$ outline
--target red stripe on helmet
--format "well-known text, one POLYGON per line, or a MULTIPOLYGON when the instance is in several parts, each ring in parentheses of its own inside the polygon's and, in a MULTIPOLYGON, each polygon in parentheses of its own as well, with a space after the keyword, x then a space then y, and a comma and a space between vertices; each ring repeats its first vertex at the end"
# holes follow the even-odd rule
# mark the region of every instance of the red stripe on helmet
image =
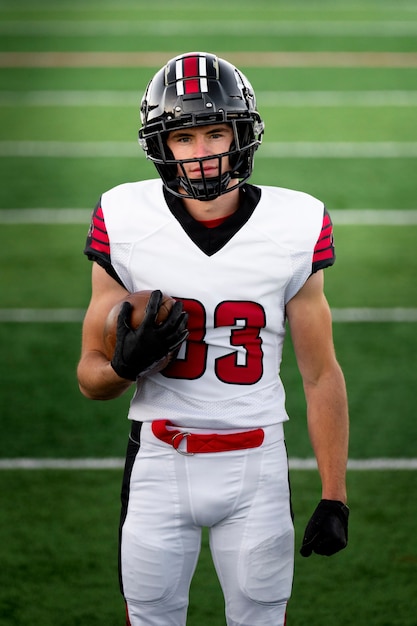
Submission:
POLYGON ((184 77, 184 92, 187 94, 194 93, 198 93, 201 91, 200 86, 200 82, 198 78, 190 78, 192 77, 196 77, 199 75, 198 66, 198 57, 185 57, 183 63, 184 77))

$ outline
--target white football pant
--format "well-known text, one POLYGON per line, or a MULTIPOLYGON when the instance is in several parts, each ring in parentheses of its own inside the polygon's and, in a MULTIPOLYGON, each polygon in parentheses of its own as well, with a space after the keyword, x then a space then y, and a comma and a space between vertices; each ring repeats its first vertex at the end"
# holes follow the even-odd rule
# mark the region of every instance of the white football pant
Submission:
POLYGON ((282 424, 266 427, 264 443, 259 448, 185 456, 153 435, 150 423, 144 423, 141 432, 141 446, 134 463, 131 476, 128 509, 121 536, 121 571, 123 590, 132 626, 186 626, 189 589, 200 551, 202 527, 208 527, 212 557, 225 599, 227 626, 284 626, 287 601, 292 587, 294 548, 294 533, 291 513, 287 458, 282 424))

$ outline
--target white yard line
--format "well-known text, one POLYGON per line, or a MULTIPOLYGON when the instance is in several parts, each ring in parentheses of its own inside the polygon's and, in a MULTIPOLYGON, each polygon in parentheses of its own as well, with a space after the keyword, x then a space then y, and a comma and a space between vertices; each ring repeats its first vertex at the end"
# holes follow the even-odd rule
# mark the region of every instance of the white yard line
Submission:
POLYGON ((288 106, 309 107, 394 107, 413 106, 417 105, 417 91, 383 90, 375 90, 373 91, 270 91, 260 91, 256 93, 259 108, 266 107, 288 106))
MULTIPOLYGON (((375 90, 373 91, 257 91, 257 101, 260 109, 268 107, 288 106, 295 107, 411 107, 417 106, 417 91, 391 90, 375 90)), ((55 106, 80 107, 84 106, 105 107, 115 106, 122 107, 139 107, 141 94, 137 91, 89 91, 81 90, 66 91, 39 90, 35 91, 0 91, 0 106, 55 106)))
MULTIPOLYGON (((78 224, 82 225, 89 224, 92 210, 79 208, 40 208, 34 209, 26 208, 24 209, 0 209, 0 223, 5 224, 78 224)), ((400 209, 335 209, 331 211, 332 222, 337 226, 348 225, 388 225, 392 226, 417 225, 417 209, 404 210, 400 209)))
POLYGON ((85 314, 85 309, 69 308, 53 308, 49 309, 21 308, 11 308, 9 309, 0 309, 0 323, 10 322, 17 323, 75 323, 82 322, 85 314))
MULTIPOLYGON (((0 224, 72 224, 89 225, 92 209, 74 208, 38 208, 8 209, 0 209, 0 224)), ((332 209, 331 214, 332 220, 335 226, 352 225, 387 225, 392 226, 417 225, 417 209, 411 209, 407 210, 401 209, 332 209)))
POLYGON ((332 221, 335 226, 350 225, 388 225, 390 226, 417 225, 417 210, 411 210, 389 209, 384 210, 372 209, 335 209, 330 211, 332 221))
MULTIPOLYGON (((86 470, 123 469, 125 460, 122 458, 91 458, 69 459, 45 458, 14 458, 12 459, 0 459, 0 470, 42 470, 46 469, 63 470, 86 470)), ((372 471, 391 470, 417 470, 417 458, 372 458, 370 459, 351 459, 348 463, 348 470, 372 471)), ((290 470, 317 470, 317 465, 315 459, 289 458, 289 464, 290 470)))
MULTIPOLYGON (((400 322, 407 323, 417 323, 417 308, 394 307, 392 308, 332 308, 333 322, 358 323, 378 323, 385 322, 396 323, 400 322)), ((71 308, 52 308, 48 309, 38 308, 4 308, 0 310, 0 323, 78 323, 82 321, 85 313, 85 309, 71 308)))
MULTIPOLYGON (((274 52, 218 51, 217 55, 240 67, 317 67, 321 68, 336 67, 356 67, 413 68, 417 67, 417 52, 288 52, 280 51, 274 52)), ((0 67, 8 67, 12 68, 21 67, 108 67, 146 67, 150 68, 160 67, 170 58, 175 57, 178 51, 116 52, 45 52, 0 52, 0 67)))
POLYGON ((358 323, 369 322, 373 323, 378 322, 402 322, 417 323, 417 308, 412 308, 394 307, 392 308, 332 308, 332 317, 334 322, 339 322, 358 323))
POLYGON ((417 158, 417 142, 265 142, 257 155, 257 158, 360 158, 366 159, 395 158, 417 158))
POLYGON ((318 20, 314 21, 298 20, 209 20, 148 20, 144 19, 120 20, 87 20, 3 20, 0 24, 0 34, 12 36, 23 36, 42 37, 46 36, 87 37, 142 35, 157 37, 174 36, 187 36, 191 34, 206 35, 226 35, 230 37, 242 37, 242 35, 259 36, 275 35, 284 37, 305 36, 347 37, 356 38, 361 37, 390 38, 411 37, 417 35, 417 22, 401 20, 356 21, 342 20, 318 20))
POLYGON ((49 209, 43 208, 34 209, 28 208, 26 209, 0 209, 0 223, 5 224, 85 224, 89 225, 92 213, 92 209, 60 208, 53 208, 49 209))
MULTIPOLYGON (((344 158, 348 159, 357 158, 369 159, 392 158, 417 158, 417 142, 385 142, 264 142, 261 148, 257 154, 257 158, 344 158)), ((0 141, 0 157, 51 158, 144 158, 136 142, 132 141, 16 141, 0 141)))
POLYGON ((90 458, 78 459, 54 459, 48 458, 44 459, 26 458, 17 458, 13 459, 0 459, 0 470, 21 469, 27 470, 46 469, 67 469, 71 470, 90 469, 116 469, 123 468, 124 464, 124 460, 120 458, 116 458, 94 459, 90 458))
MULTIPOLYGON (((348 470, 354 470, 366 471, 375 470, 417 470, 417 458, 371 458, 369 459, 349 459, 348 464, 348 470)), ((311 470, 317 470, 317 463, 314 458, 306 459, 294 458, 290 458, 289 463, 290 469, 311 470)))

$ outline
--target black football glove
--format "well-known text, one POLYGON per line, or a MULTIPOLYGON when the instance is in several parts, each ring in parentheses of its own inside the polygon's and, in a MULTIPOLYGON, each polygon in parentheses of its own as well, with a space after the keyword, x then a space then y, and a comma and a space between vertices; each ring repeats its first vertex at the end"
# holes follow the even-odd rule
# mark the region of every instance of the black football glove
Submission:
POLYGON ((160 324, 155 322, 163 297, 160 290, 154 290, 150 296, 143 321, 137 329, 133 329, 130 325, 132 306, 129 302, 124 302, 122 306, 118 317, 115 350, 111 365, 116 373, 123 378, 134 381, 139 377, 158 370, 158 365, 170 354, 174 355, 188 335, 187 325, 188 315, 183 309, 183 304, 179 301, 175 302, 165 321, 160 324))
POLYGON ((301 556, 308 557, 314 552, 320 555, 330 556, 346 547, 348 539, 348 526, 349 508, 340 501, 322 499, 319 503, 307 525, 304 536, 302 546, 300 550, 301 556))

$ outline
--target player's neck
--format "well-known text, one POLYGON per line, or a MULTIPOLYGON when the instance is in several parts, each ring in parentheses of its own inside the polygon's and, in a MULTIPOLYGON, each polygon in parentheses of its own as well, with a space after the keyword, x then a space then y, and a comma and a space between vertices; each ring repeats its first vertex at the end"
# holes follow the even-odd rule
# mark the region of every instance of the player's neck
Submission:
POLYGON ((190 199, 183 199, 183 204, 192 217, 198 221, 206 221, 213 220, 229 216, 237 210, 239 205, 239 189, 236 189, 213 200, 209 201, 202 201, 190 199))

